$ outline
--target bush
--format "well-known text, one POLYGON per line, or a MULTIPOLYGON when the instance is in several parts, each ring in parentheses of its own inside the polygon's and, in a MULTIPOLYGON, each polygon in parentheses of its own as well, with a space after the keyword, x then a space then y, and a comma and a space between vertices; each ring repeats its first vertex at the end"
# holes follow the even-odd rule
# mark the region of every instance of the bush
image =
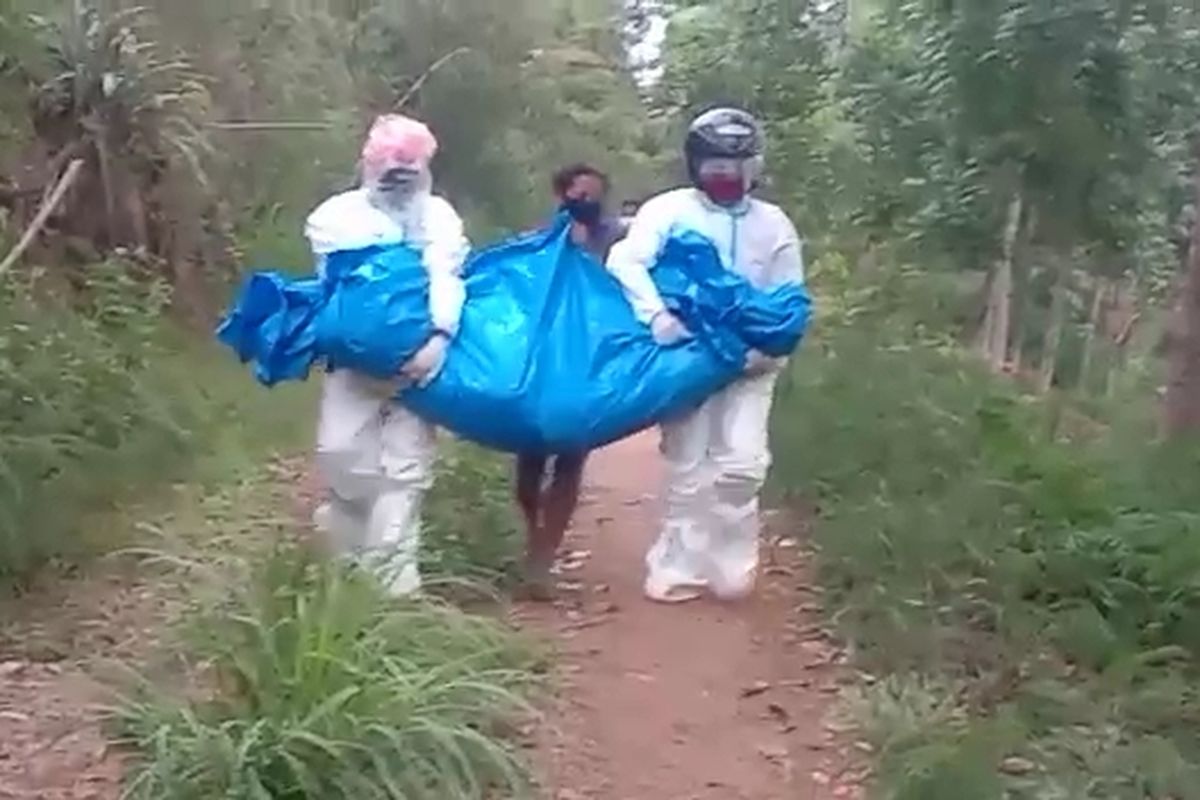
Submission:
POLYGON ((514 498, 511 458, 462 441, 450 440, 443 447, 437 466, 436 478, 425 504, 425 525, 422 544, 422 570, 425 575, 478 581, 491 585, 500 585, 513 578, 523 543, 523 533, 518 521, 514 498))
POLYGON ((269 397, 263 392, 245 392, 247 378, 223 355, 219 359, 207 345, 185 341, 165 316, 166 288, 126 262, 116 261, 90 266, 74 290, 64 293, 72 303, 50 296, 47 276, 6 276, 0 295, 0 442, 0 583, 20 579, 52 557, 72 557, 115 543, 91 541, 82 517, 127 496, 134 487, 144 496, 148 488, 184 476, 204 456, 216 471, 227 472, 234 459, 261 445, 286 441, 298 426, 287 405, 306 397, 305 390, 292 388, 269 397))
POLYGON ((883 760, 883 797, 960 797, 963 784, 978 787, 974 797, 1195 797, 1200 744, 1193 722, 1200 709, 1193 686, 1200 666, 1200 525, 1194 447, 1160 445, 1112 432, 1100 438, 1071 440, 1057 435, 1041 402, 988 375, 959 348, 920 334, 920 327, 881 301, 890 296, 886 288, 854 298, 862 307, 807 348, 780 389, 774 422, 774 490, 787 497, 802 496, 817 508, 814 532, 830 606, 869 671, 896 675, 869 691, 873 732, 883 760), (915 704, 955 723, 896 723, 895 708, 915 704))
POLYGON ((0 460, 0 570, 6 578, 23 574, 48 556, 74 549, 69 530, 81 509, 130 480, 155 471, 170 470, 186 438, 186 429, 148 379, 148 365, 161 355, 155 342, 164 297, 160 290, 137 285, 127 275, 123 264, 99 264, 89 273, 89 297, 82 309, 67 308, 47 300, 35 301, 32 286, 8 280, 0 307, 0 406, 6 410, 0 421, 0 436, 5 444, 0 460))
POLYGON ((527 796, 529 785, 523 763, 496 731, 510 715, 527 711, 524 698, 530 684, 531 655, 500 625, 430 601, 400 603, 388 599, 371 576, 309 557, 299 546, 284 544, 253 568, 241 559, 227 559, 216 572, 207 564, 197 574, 212 576, 205 601, 186 624, 185 672, 205 678, 189 700, 179 692, 163 693, 147 686, 114 714, 133 755, 128 797, 160 800, 225 797, 337 800, 341 798, 470 798, 527 796))

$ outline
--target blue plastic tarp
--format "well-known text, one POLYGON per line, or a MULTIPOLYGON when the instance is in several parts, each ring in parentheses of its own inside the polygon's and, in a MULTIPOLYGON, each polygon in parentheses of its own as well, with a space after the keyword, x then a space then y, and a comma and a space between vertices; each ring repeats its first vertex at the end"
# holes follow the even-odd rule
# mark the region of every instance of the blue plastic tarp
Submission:
MULTIPOLYGON (((670 347, 660 347, 633 314, 617 282, 594 257, 570 242, 564 218, 549 229, 512 239, 475 253, 464 267, 466 294, 460 329, 449 350, 444 368, 429 385, 402 391, 400 401, 426 419, 485 446, 513 452, 572 452, 604 445, 694 407, 738 377, 751 346, 771 356, 786 356, 797 347, 809 320, 810 300, 804 287, 791 283, 763 292, 723 267, 712 243, 692 231, 672 234, 650 273, 665 302, 695 335, 689 341, 670 347)), ((379 378, 391 378, 433 331, 428 312, 428 282, 419 253, 405 245, 337 253, 327 258, 325 278, 294 278, 275 271, 252 274, 217 334, 245 362, 254 362, 257 380, 267 385, 306 377, 314 365, 354 369, 379 378)))

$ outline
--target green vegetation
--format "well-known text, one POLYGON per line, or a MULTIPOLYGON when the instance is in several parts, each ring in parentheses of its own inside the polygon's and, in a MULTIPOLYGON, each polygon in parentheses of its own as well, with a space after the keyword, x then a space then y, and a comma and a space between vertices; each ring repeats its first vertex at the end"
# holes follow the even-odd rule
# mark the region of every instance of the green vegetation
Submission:
POLYGON ((524 531, 519 522, 513 496, 511 459, 464 442, 448 441, 442 448, 434 484, 425 501, 422 547, 422 574, 433 577, 435 586, 439 579, 462 585, 463 581, 489 586, 504 586, 514 578, 524 544, 524 531))
POLYGON ((703 0, 681 4, 667 37, 658 104, 684 112, 716 99, 733 99, 762 111, 769 130, 771 191, 792 212, 809 241, 819 326, 782 387, 775 423, 775 490, 816 512, 814 530, 827 606, 866 678, 854 704, 878 760, 874 792, 880 798, 1196 798, 1200 756, 1195 730, 1198 650, 1196 422, 1200 399, 1195 369, 1200 250, 1186 245, 1195 220, 1197 64, 1195 6, 1177 2, 966 0, 946 3, 870 0, 829 4, 703 0))
MULTIPOLYGON (((243 265, 308 269, 309 257, 299 232, 304 215, 323 197, 350 184, 360 135, 374 113, 400 103, 429 121, 441 138, 437 185, 469 217, 472 238, 484 242, 498 230, 529 226, 547 209, 550 166, 569 160, 597 157, 629 191, 646 191, 657 155, 655 130, 622 63, 624 42, 610 0, 527 1, 501 9, 475 3, 278 2, 232 3, 1 0, 0 22, 0 257, 6 254, 72 158, 83 163, 77 180, 25 259, 0 278, 0 403, 5 451, 0 457, 0 581, 21 581, 49 559, 69 559, 122 544, 89 540, 83 515, 127 498, 124 489, 195 477, 194 468, 225 469, 221 446, 243 447, 247 462, 274 448, 301 445, 310 434, 310 388, 249 392, 246 375, 201 344, 243 265)), ((431 503, 430 569, 458 575, 505 569, 515 543, 513 521, 504 515, 452 523, 453 492, 474 493, 484 473, 502 469, 453 449, 431 503)))
POLYGON ((97 541, 84 519, 135 497, 144 498, 174 481, 235 475, 274 449, 300 445, 309 435, 312 390, 295 386, 273 393, 245 391, 245 374, 214 348, 189 342, 162 317, 167 296, 163 283, 138 281, 131 262, 113 261, 89 267, 86 285, 70 305, 60 302, 46 275, 8 276, 0 306, 0 396, 0 435, 6 443, 0 456, 0 582, 18 581, 51 558, 75 558, 122 545, 121 541, 97 541))
MULTIPOLYGON (((529 226, 546 211, 550 167, 569 160, 597 158, 629 192, 648 190, 658 155, 655 130, 622 63, 624 43, 611 0, 529 1, 495 8, 481 3, 388 3, 323 0, 235 3, 2 0, 0 12, 0 247, 5 255, 72 158, 82 160, 80 176, 27 257, 2 279, 0 396, 5 449, 0 466, 0 572, 18 578, 52 557, 86 552, 77 533, 79 514, 117 496, 118 484, 145 485, 149 479, 173 479, 219 438, 260 430, 257 420, 297 420, 296 432, 307 430, 307 410, 259 417, 244 403, 271 404, 300 392, 250 393, 177 323, 182 319, 208 330, 243 265, 307 269, 310 259, 299 233, 304 215, 323 197, 350 184, 360 135, 373 114, 400 104, 424 117, 440 135, 437 186, 469 217, 472 238, 484 242, 498 230, 529 226)), ((506 555, 465 553, 461 532, 436 530, 448 547, 429 555, 433 567, 450 571, 482 558, 500 564, 506 555)), ((504 547, 511 521, 497 519, 497 547, 504 547)), ((431 505, 448 505, 439 489, 431 505)))
POLYGON ((529 783, 523 762, 500 734, 513 715, 530 713, 525 699, 531 686, 531 654, 501 625, 431 601, 399 603, 389 600, 372 577, 310 555, 302 547, 286 542, 252 558, 225 558, 215 568, 211 555, 195 566, 193 574, 208 581, 185 622, 186 656, 174 667, 203 681, 190 701, 182 692, 169 694, 149 683, 115 713, 115 721, 135 755, 128 790, 131 797, 174 800, 220 796, 278 798, 473 798, 526 796, 529 783))
MULTIPOLYGON (((876 754, 880 798, 1199 798, 1200 559, 1195 434, 1200 422, 1200 252, 1196 210, 1200 51, 1196 6, 1176 0, 855 0, 851 3, 780 0, 521 0, 517 3, 321 0, 245 2, 0 0, 0 251, 6 253, 73 158, 83 161, 79 179, 26 258, 0 279, 0 580, 20 582, 47 562, 128 544, 90 526, 92 514, 178 481, 241 481, 270 451, 296 449, 311 435, 311 390, 248 391, 243 372, 199 343, 244 263, 307 268, 298 220, 323 196, 350 183, 355 145, 372 114, 399 106, 427 118, 442 138, 436 180, 469 219, 474 240, 530 224, 544 212, 548 167, 586 157, 601 162, 626 196, 658 189, 674 151, 663 146, 692 111, 712 101, 740 101, 762 114, 769 136, 767 191, 788 209, 807 238, 820 327, 789 375, 777 406, 775 490, 812 508, 826 601, 866 676, 853 702, 876 754), (658 13, 671 17, 657 80, 638 89, 628 68, 628 46, 658 13)), ((194 601, 183 658, 199 683, 194 694, 139 693, 121 715, 138 757, 135 791, 146 797, 480 796, 523 787, 523 776, 497 726, 523 706, 531 662, 501 629, 443 605, 389 605, 370 581, 280 542, 278 520, 229 552, 198 546, 213 579, 194 601)), ((425 565, 432 573, 496 585, 519 548, 504 460, 455 443, 446 450, 429 504, 425 565)), ((202 528, 210 540, 241 530, 236 505, 202 528)))
MULTIPOLYGON (((120 676, 121 698, 110 713, 114 735, 130 755, 129 797, 174 799, 222 796, 289 798, 431 797, 470 798, 527 796, 531 778, 511 736, 514 723, 532 714, 529 701, 542 654, 499 621, 468 613, 437 599, 391 600, 372 574, 327 558, 293 519, 295 467, 285 461, 268 469, 259 468, 234 485, 227 478, 199 497, 187 497, 149 528, 160 532, 150 546, 136 548, 162 599, 169 602, 169 628, 132 679, 120 676)), ((479 575, 494 575, 490 523, 511 505, 495 460, 471 448, 453 447, 439 469, 430 521, 435 534, 425 540, 433 563, 475 568, 479 575), (446 499, 466 487, 474 493, 464 525, 446 499)))
MULTIPOLYGON (((501 623, 438 600, 391 602, 369 576, 320 558, 294 535, 303 467, 274 456, 306 452, 312 438, 314 385, 255 390, 243 369, 209 344, 212 324, 243 268, 307 269, 311 259, 300 235, 303 217, 324 197, 352 183, 357 146, 372 115, 398 106, 427 120, 440 137, 436 184, 467 217, 474 241, 533 224, 548 208, 551 167, 582 158, 599 159, 630 192, 647 191, 656 169, 658 123, 649 119, 623 61, 624 43, 612 0, 536 0, 503 4, 327 0, 197 3, 180 0, 0 0, 0 259, 33 222, 44 198, 77 158, 78 177, 27 253, 0 282, 0 581, 19 587, 56 560, 71 565, 113 550, 145 551, 147 530, 161 529, 169 556, 142 565, 173 626, 166 647, 137 647, 144 675, 113 712, 114 730, 129 750, 131 798, 517 797, 531 785, 508 724, 528 710, 535 654, 501 623)), ((448 442, 427 507, 423 562, 441 596, 478 598, 505 581, 519 546, 505 458, 448 442)))
POLYGON ((801 494, 818 508, 814 530, 828 606, 853 645, 857 667, 877 678, 854 703, 881 758, 879 796, 893 798, 957 797, 1000 798, 1195 796, 1200 750, 1195 732, 1200 564, 1195 445, 1149 446, 1146 420, 1121 431, 1093 423, 1077 433, 1043 401, 989 375, 984 364, 941 338, 913 336, 919 320, 890 306, 889 287, 907 298, 927 290, 917 278, 900 276, 884 289, 855 297, 851 320, 825 330, 796 364, 781 394, 776 422, 776 491, 801 494))

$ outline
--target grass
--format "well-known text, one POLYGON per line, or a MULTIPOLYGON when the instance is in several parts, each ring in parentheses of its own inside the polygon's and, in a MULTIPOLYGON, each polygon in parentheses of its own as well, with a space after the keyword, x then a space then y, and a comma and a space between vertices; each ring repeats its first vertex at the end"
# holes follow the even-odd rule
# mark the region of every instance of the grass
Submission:
MULTIPOLYGON (((220 797, 271 798, 457 798, 524 797, 531 792, 528 770, 508 735, 513 718, 531 713, 528 703, 542 655, 501 623, 432 598, 401 602, 389 598, 371 574, 318 556, 280 510, 292 484, 286 470, 205 495, 199 514, 174 514, 166 524, 162 547, 148 555, 180 595, 178 637, 142 671, 113 713, 114 730, 131 755, 128 797, 161 800, 220 797)), ((493 483, 502 476, 498 461, 465 446, 455 446, 439 468, 439 500, 431 508, 433 530, 455 530, 455 509, 468 510, 468 523, 457 529, 473 533, 449 541, 427 536, 426 546, 445 563, 486 565, 491 539, 477 547, 472 535, 490 536, 509 498, 493 483)))
MULTIPOLYGON (((162 570, 155 583, 174 597, 175 634, 131 678, 124 672, 122 698, 111 714, 115 738, 129 753, 128 797, 161 800, 220 797, 260 798, 520 798, 532 794, 529 771, 510 735, 512 720, 531 714, 529 702, 544 655, 493 618, 469 613, 435 596, 403 602, 390 599, 370 573, 321 557, 294 527, 294 488, 304 464, 288 460, 238 469, 226 457, 206 490, 195 486, 159 526, 160 544, 142 570, 162 570)), ((427 504, 422 563, 431 584, 487 590, 501 582, 518 544, 506 459, 466 444, 447 442, 427 504)), ((231 423, 230 438, 245 443, 241 427, 253 421, 253 410, 233 404, 221 410, 231 423)), ((311 411, 292 420, 310 432, 311 411)), ((269 429, 254 435, 278 442, 269 429)), ((274 395, 255 388, 248 393, 270 398, 274 395)))
POLYGON ((459 582, 466 580, 496 588, 508 586, 515 577, 523 542, 523 535, 513 497, 511 458, 462 441, 450 440, 444 444, 436 469, 435 482, 425 501, 422 546, 422 573, 431 576, 439 576, 459 582))
POLYGON ((527 796, 529 775, 512 745, 501 734, 503 724, 514 715, 529 712, 525 701, 532 684, 532 653, 499 624, 432 601, 392 602, 370 576, 309 556, 303 548, 285 542, 260 561, 228 560, 215 573, 209 564, 199 574, 220 577, 186 624, 186 672, 205 678, 190 700, 176 692, 164 693, 148 684, 116 714, 124 742, 135 754, 128 796, 161 800, 219 797, 306 798, 470 798, 527 796))
MULTIPOLYGON (((144 627, 121 655, 145 659, 112 714, 113 730, 129 754, 128 798, 516 798, 530 794, 530 778, 506 727, 515 715, 525 715, 540 655, 500 623, 433 598, 402 603, 389 599, 371 575, 318 557, 296 537, 296 486, 305 468, 276 454, 308 451, 314 423, 314 384, 262 391, 228 355, 197 341, 167 320, 165 289, 131 263, 114 262, 93 267, 66 305, 49 295, 38 275, 6 280, 0 317, 0 406, 10 410, 0 424, 0 581, 17 586, 50 564, 143 544, 147 533, 158 532, 164 547, 131 579, 145 584, 144 627), (164 618, 179 620, 163 632, 164 618)), ((453 442, 444 452, 428 502, 423 558, 427 572, 494 585, 502 581, 519 545, 505 459, 453 442)))
POLYGON ((829 606, 864 670, 885 678, 863 689, 853 704, 879 757, 876 796, 884 798, 1200 798, 1200 706, 1196 694, 1200 649, 1200 489, 1195 479, 1196 451, 1190 442, 1162 445, 1123 430, 1083 439, 1058 433, 1059 412, 985 374, 971 358, 906 311, 896 299, 921 290, 902 275, 864 293, 836 292, 826 328, 793 367, 776 406, 774 490, 784 496, 801 496, 819 510, 814 528, 829 606))
POLYGON ((285 447, 310 434, 310 389, 295 386, 270 394, 248 390, 246 375, 213 347, 185 337, 165 316, 166 290, 131 264, 116 261, 90 267, 85 282, 73 292, 70 306, 57 299, 38 274, 9 274, 0 290, 0 405, 6 409, 0 428, 0 583, 18 585, 51 560, 74 560, 124 544, 93 537, 83 519, 183 479, 217 480, 257 463, 267 448, 285 447))
MULTIPOLYGON (((161 800, 220 797, 271 798, 520 798, 531 793, 529 771, 510 735, 512 722, 531 713, 529 701, 545 656, 501 622, 463 610, 436 597, 400 602, 388 597, 372 574, 318 555, 306 533, 297 532, 291 508, 298 465, 286 461, 185 496, 181 506, 162 519, 153 548, 139 550, 159 592, 173 596, 171 632, 136 671, 120 670, 121 698, 110 715, 115 739, 129 754, 128 797, 161 800)), ((440 462, 425 544, 428 562, 471 569, 484 578, 497 575, 495 532, 510 506, 502 459, 457 443, 440 462)))

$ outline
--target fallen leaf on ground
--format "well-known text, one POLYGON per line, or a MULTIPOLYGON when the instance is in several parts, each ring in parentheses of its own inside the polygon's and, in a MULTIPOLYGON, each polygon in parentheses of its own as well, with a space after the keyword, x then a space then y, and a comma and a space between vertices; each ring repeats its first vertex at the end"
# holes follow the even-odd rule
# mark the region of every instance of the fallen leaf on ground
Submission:
POLYGON ((786 734, 794 732, 799 727, 792 722, 789 712, 782 706, 776 703, 770 703, 767 710, 769 715, 780 727, 781 732, 786 734))
POLYGON ((776 744, 768 744, 758 746, 758 751, 761 756, 769 761, 776 763, 780 763, 785 762, 788 758, 788 751, 786 747, 776 744))
POLYGON ((1036 764, 1028 759, 1017 757, 1010 757, 1003 760, 1000 767, 1001 771, 1008 775, 1017 776, 1027 775, 1033 772, 1036 768, 1036 764))

